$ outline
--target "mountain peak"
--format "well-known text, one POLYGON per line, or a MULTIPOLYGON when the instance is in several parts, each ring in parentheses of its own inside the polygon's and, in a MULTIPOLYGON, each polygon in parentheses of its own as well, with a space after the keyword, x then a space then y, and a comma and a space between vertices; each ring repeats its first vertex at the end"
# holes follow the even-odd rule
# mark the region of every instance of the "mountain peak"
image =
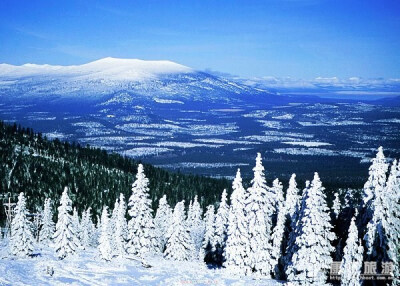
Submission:
POLYGON ((50 65, 46 64, 42 65, 32 64, 31 63, 18 66, 4 64, 0 65, 0 76, 11 77, 38 76, 53 76, 57 75, 68 76, 76 76, 76 75, 85 77, 104 78, 116 80, 130 80, 134 81, 139 80, 144 80, 166 74, 189 73, 195 72, 189 67, 170 61, 163 60, 159 61, 151 61, 135 59, 126 59, 107 57, 95 61, 80 65, 60 66, 50 65))

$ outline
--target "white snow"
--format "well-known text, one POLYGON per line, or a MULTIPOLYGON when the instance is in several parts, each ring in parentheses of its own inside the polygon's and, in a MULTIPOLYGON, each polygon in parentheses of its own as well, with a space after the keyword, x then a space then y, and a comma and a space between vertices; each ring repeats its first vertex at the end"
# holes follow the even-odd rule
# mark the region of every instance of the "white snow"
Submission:
POLYGON ((71 78, 93 80, 107 80, 130 81, 141 81, 156 78, 160 75, 166 74, 187 73, 194 72, 191 68, 169 61, 147 61, 136 59, 121 59, 108 57, 96 61, 81 65, 65 66, 40 65, 32 64, 27 64, 19 66, 4 64, 0 64, 0 75, 8 78, 12 78, 34 76, 70 76, 71 78))
POLYGON ((293 141, 287 141, 285 142, 281 142, 284 144, 295 145, 309 147, 329 146, 332 145, 332 144, 324 142, 308 141, 309 142, 293 141))
POLYGON ((209 269, 206 264, 195 261, 167 261, 160 256, 146 256, 146 262, 152 266, 151 268, 144 268, 139 261, 126 258, 119 258, 108 262, 99 260, 97 248, 90 248, 63 260, 58 260, 51 248, 44 248, 38 252, 39 256, 32 258, 23 258, 13 259, 6 253, 5 246, 0 244, 0 285, 7 285, 128 285, 238 285, 282 285, 273 280, 255 278, 250 276, 242 278, 236 277, 224 269, 209 269), (46 272, 47 267, 53 267, 54 275, 50 277, 46 272))
POLYGON ((177 100, 164 99, 158 98, 154 98, 153 100, 158 103, 163 104, 184 104, 184 102, 177 100))
POLYGON ((144 156, 155 155, 167 152, 173 151, 173 149, 166 148, 146 147, 138 147, 140 148, 135 148, 121 152, 124 156, 133 157, 142 157, 144 156))

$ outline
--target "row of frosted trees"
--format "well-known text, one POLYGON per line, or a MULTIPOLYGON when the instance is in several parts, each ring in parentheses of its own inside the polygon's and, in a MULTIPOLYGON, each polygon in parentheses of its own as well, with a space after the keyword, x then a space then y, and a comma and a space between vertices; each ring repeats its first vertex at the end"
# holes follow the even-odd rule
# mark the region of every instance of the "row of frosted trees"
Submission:
MULTIPOLYGON (((115 257, 140 256, 151 253, 162 253, 165 258, 175 260, 200 260, 222 266, 233 273, 240 275, 253 275, 287 280, 295 284, 324 285, 334 256, 336 236, 333 230, 332 217, 339 216, 342 208, 337 195, 331 209, 327 205, 325 191, 317 172, 311 182, 307 181, 304 190, 298 189, 294 173, 289 182, 289 186, 284 195, 282 184, 276 178, 270 187, 266 181, 261 157, 258 153, 251 186, 247 189, 243 188, 240 170, 237 171, 229 204, 225 189, 217 209, 212 204, 208 206, 204 215, 196 196, 186 211, 184 201, 178 202, 172 211, 165 196, 160 199, 156 215, 152 215, 148 184, 142 165, 139 165, 135 181, 132 186, 132 194, 126 206, 123 194, 116 200, 112 213, 105 206, 97 226, 93 224, 89 208, 79 219, 65 188, 60 201, 57 224, 53 222, 49 198, 45 202, 42 223, 38 238, 40 242, 52 244, 61 259, 89 246, 96 246, 102 259, 109 261, 115 257)), ((380 262, 393 261, 395 277, 399 275, 400 197, 400 163, 393 161, 388 175, 389 166, 380 146, 369 170, 369 178, 364 187, 362 204, 352 208, 350 226, 346 235, 346 243, 340 256, 341 262, 340 273, 343 285, 360 285, 362 261, 372 259, 380 262)), ((26 214, 24 194, 20 193, 11 229, 10 250, 13 255, 29 255, 33 250, 34 240, 26 214)))

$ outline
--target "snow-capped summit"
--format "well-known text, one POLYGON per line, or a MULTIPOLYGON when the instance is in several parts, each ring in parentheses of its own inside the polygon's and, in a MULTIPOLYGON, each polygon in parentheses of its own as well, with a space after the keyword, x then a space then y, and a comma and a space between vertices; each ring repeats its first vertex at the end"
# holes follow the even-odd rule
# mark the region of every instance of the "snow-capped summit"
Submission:
POLYGON ((76 76, 94 80, 101 78, 106 78, 116 80, 120 80, 139 81, 149 79, 153 79, 160 75, 170 74, 185 73, 193 72, 193 69, 170 61, 148 61, 136 59, 124 59, 108 57, 85 64, 81 65, 61 66, 29 64, 18 66, 3 64, 0 65, 0 76, 9 78, 33 76, 68 76, 72 77, 76 76))
POLYGON ((173 62, 164 60, 160 61, 151 61, 135 59, 122 59, 108 57, 80 65, 60 66, 29 64, 17 66, 6 64, 0 64, 0 97, 7 101, 20 99, 24 102, 42 100, 46 101, 53 100, 57 101, 66 99, 95 101, 100 104, 126 104, 141 100, 161 102, 158 100, 164 98, 177 101, 227 102, 248 96, 267 95, 265 91, 257 89, 226 79, 193 69, 189 67, 173 62))

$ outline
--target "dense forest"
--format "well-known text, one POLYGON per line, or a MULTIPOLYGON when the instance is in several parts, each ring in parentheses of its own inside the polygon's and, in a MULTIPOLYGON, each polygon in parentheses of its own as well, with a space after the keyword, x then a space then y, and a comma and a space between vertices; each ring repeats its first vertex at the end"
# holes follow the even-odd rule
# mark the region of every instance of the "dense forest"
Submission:
MULTIPOLYGON (((63 190, 66 185, 70 190, 72 199, 79 212, 91 206, 95 216, 100 215, 103 205, 112 206, 121 192, 127 197, 131 194, 131 187, 140 162, 114 153, 107 153, 106 151, 88 146, 82 146, 76 143, 62 142, 57 139, 51 141, 29 128, 24 128, 15 124, 11 125, 0 121, 0 156, 1 160, 0 177, 0 194, 10 193, 15 201, 19 192, 24 192, 27 198, 29 210, 37 210, 44 202, 45 198, 51 198, 53 202, 59 201, 63 190)), ((202 208, 218 201, 222 192, 226 188, 230 194, 231 182, 225 179, 217 179, 193 175, 187 175, 169 172, 144 163, 144 168, 150 182, 150 195, 154 210, 158 204, 158 200, 166 193, 171 206, 184 199, 187 204, 197 194, 202 208)), ((4 221, 5 217, 3 208, 1 208, 0 221, 4 221)))

